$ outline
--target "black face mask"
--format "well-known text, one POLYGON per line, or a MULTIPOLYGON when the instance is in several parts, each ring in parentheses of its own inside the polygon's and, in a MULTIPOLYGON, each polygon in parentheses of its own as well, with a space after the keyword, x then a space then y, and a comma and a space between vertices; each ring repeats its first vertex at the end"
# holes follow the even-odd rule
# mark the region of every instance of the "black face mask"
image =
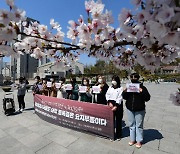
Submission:
POLYGON ((138 80, 134 79, 132 79, 131 82, 134 83, 138 83, 138 80))

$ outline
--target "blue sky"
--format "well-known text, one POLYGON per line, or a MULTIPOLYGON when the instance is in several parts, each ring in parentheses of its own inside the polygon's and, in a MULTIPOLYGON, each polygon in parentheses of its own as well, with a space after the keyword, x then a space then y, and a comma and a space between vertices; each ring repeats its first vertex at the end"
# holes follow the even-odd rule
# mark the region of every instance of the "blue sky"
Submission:
MULTIPOLYGON (((26 11, 26 15, 31 18, 38 20, 42 24, 48 25, 49 26, 50 19, 53 18, 60 23, 61 27, 62 27, 62 31, 66 33, 68 29, 67 30, 68 22, 69 20, 73 20, 77 21, 80 15, 83 15, 86 20, 86 16, 87 17, 84 4, 85 0, 15 0, 15 4, 20 8, 26 11)), ((118 15, 120 12, 122 8, 132 8, 132 6, 130 2, 130 0, 103 0, 101 1, 105 4, 105 8, 112 11, 115 23, 112 25, 117 28, 119 24, 118 19, 118 15)), ((79 61, 84 64, 94 64, 96 60, 95 58, 90 58, 86 56, 88 55, 81 55, 79 61)), ((0 9, 5 8, 7 8, 5 4, 5 0, 0 0, 0 9)), ((5 61, 9 60, 6 57, 5 61)), ((68 42, 70 40, 64 39, 68 42)))

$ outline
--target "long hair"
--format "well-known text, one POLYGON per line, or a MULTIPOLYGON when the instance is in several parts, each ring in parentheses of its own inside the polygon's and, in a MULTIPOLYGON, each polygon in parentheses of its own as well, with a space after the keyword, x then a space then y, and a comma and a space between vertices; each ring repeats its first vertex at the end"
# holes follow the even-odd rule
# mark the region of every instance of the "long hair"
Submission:
POLYGON ((121 87, 120 82, 120 78, 116 75, 115 74, 112 78, 112 80, 116 81, 117 83, 117 87, 120 88, 121 87))
POLYGON ((95 86, 99 85, 98 79, 101 77, 103 82, 101 84, 105 85, 106 84, 106 80, 105 76, 99 75, 98 75, 96 79, 96 83, 95 86))
POLYGON ((84 85, 83 81, 86 80, 87 82, 87 86, 91 86, 89 84, 89 79, 87 78, 83 78, 81 84, 83 87, 84 85))

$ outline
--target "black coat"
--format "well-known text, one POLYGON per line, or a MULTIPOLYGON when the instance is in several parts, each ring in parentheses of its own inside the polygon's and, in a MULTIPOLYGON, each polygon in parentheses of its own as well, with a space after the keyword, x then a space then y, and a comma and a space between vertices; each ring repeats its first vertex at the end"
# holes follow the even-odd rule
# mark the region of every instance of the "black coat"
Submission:
POLYGON ((145 102, 149 101, 151 96, 150 95, 146 87, 144 86, 142 85, 144 84, 140 84, 140 88, 142 88, 142 92, 139 93, 135 92, 128 92, 124 91, 122 94, 124 100, 125 98, 126 102, 126 108, 132 111, 141 111, 145 110, 145 102))
POLYGON ((94 103, 107 105, 107 101, 105 96, 107 91, 109 87, 107 84, 103 84, 105 85, 102 87, 102 89, 101 93, 97 94, 97 102, 95 99, 95 94, 93 94, 94 96, 94 100, 93 101, 94 103))

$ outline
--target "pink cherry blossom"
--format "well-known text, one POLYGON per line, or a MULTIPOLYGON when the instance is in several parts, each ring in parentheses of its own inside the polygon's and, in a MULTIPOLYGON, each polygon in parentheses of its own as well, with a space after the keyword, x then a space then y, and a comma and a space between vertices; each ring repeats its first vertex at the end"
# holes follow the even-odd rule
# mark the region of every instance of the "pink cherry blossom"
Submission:
POLYGON ((129 20, 132 16, 131 11, 127 9, 123 8, 120 15, 119 14, 118 20, 119 20, 121 24, 125 22, 126 20, 126 23, 128 18, 129 20))
POLYGON ((13 14, 11 12, 4 10, 0 10, 0 23, 3 23, 4 25, 8 25, 11 20, 11 18, 13 14))
POLYGON ((142 0, 132 0, 132 3, 137 6, 139 6, 140 5, 142 0))
POLYGON ((52 28, 56 29, 60 27, 59 23, 54 21, 54 19, 51 19, 50 22, 50 26, 51 24, 52 28))
POLYGON ((14 10, 14 14, 13 21, 15 22, 19 22, 21 20, 22 21, 26 19, 25 14, 26 16, 26 12, 24 10, 16 9, 14 10))
POLYGON ((165 4, 164 3, 162 8, 161 8, 156 16, 156 18, 160 23, 164 24, 170 21, 173 16, 175 15, 174 10, 174 9, 165 4))
POLYGON ((6 3, 11 7, 15 6, 14 5, 14 0, 6 0, 6 3))

